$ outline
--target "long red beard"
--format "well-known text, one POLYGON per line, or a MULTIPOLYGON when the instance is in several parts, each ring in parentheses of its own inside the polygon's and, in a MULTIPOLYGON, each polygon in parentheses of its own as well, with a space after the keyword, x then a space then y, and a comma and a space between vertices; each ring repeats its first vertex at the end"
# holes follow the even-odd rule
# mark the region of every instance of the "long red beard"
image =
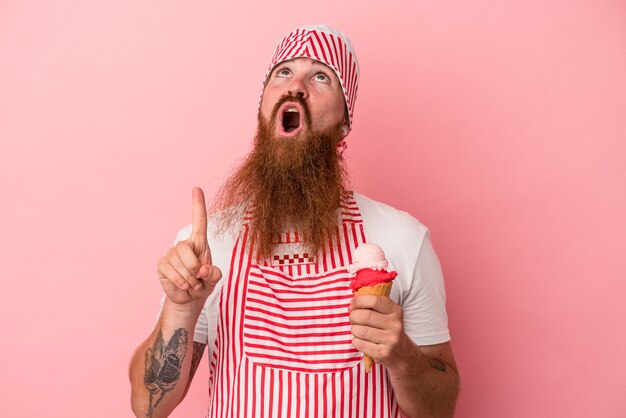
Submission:
POLYGON ((261 259, 271 256, 279 234, 289 231, 298 231, 307 249, 313 254, 317 254, 327 245, 332 242, 338 222, 338 210, 341 196, 346 190, 345 184, 347 173, 343 160, 337 150, 337 144, 343 139, 340 124, 326 132, 311 132, 310 115, 305 102, 297 97, 287 96, 280 100, 274 108, 268 124, 259 112, 257 133, 254 148, 241 165, 227 180, 218 193, 215 208, 221 210, 220 229, 225 232, 230 227, 239 223, 243 214, 242 209, 251 210, 250 233, 251 241, 256 258, 261 259), (275 135, 278 109, 287 100, 300 101, 306 112, 301 118, 305 125, 297 138, 283 138, 275 135))

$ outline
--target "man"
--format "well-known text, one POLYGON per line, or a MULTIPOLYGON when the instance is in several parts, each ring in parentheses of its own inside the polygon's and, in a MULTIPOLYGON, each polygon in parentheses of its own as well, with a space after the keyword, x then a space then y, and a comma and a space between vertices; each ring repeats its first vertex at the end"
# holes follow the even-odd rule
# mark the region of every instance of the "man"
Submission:
POLYGON ((210 371, 208 417, 398 417, 452 417, 460 381, 450 344, 441 271, 425 227, 409 215, 345 189, 345 170, 341 155, 351 126, 360 70, 351 44, 344 34, 325 25, 299 27, 279 44, 265 79, 254 149, 236 173, 225 183, 217 199, 219 212, 208 218, 202 190, 193 189, 193 224, 179 232, 176 245, 158 262, 159 278, 165 294, 161 315, 151 335, 138 348, 131 363, 132 406, 136 416, 163 417, 168 415, 184 397, 207 345, 210 371), (397 273, 390 297, 368 295, 353 298, 346 269, 357 246, 365 241, 380 244, 397 273), (376 361, 372 372, 366 373, 361 360, 365 353, 376 361))

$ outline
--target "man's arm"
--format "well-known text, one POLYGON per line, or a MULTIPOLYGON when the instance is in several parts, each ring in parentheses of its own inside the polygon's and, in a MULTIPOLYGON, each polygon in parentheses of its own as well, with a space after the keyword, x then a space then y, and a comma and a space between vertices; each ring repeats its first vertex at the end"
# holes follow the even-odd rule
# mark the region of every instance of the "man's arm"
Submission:
POLYGON ((181 311, 166 301, 159 322, 150 336, 143 342, 135 352, 131 361, 129 373, 132 387, 131 398, 132 409, 137 417, 146 417, 155 418, 168 416, 179 403, 184 399, 204 351, 205 344, 193 342, 193 334, 198 315, 186 309, 181 311))
POLYGON ((137 417, 166 417, 184 398, 205 346, 192 344, 195 327, 206 300, 213 291, 221 276, 221 271, 212 262, 207 236, 207 217, 203 191, 197 187, 192 192, 192 232, 188 240, 180 241, 158 261, 158 277, 166 295, 162 311, 157 324, 151 335, 139 346, 132 358, 129 372, 131 383, 131 403, 133 411, 137 417))
POLYGON ((182 397, 184 399, 186 396, 190 387, 190 385, 194 377, 203 355, 206 345, 207 344, 193 341, 193 352, 189 377, 185 390, 182 397))
POLYGON ((398 404, 405 417, 430 417, 444 418, 453 417, 459 388, 459 376, 450 343, 439 344, 430 346, 416 346, 404 331, 402 308, 387 297, 382 296, 365 295, 353 298, 350 309, 350 319, 352 323, 353 345, 360 351, 372 357, 375 362, 385 365, 390 375, 390 380, 398 404))
POLYGON ((406 417, 453 417, 460 384, 460 378, 453 355, 450 343, 439 344, 431 346, 417 346, 407 337, 406 355, 404 359, 398 359, 387 367, 396 399, 401 410, 406 417))

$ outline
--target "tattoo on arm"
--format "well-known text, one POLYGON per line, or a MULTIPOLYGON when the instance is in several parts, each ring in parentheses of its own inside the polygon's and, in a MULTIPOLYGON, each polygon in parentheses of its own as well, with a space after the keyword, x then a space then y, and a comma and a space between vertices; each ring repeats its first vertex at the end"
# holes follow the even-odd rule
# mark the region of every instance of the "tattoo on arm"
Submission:
POLYGON ((190 376, 190 382, 194 375, 202 358, 206 344, 201 343, 193 341, 193 350, 191 367, 190 376))
POLYGON ((446 364, 439 360, 434 358, 431 358, 428 360, 430 365, 435 369, 439 371, 444 372, 446 371, 446 364))
POLYGON ((186 329, 180 328, 175 331, 171 339, 166 344, 160 331, 153 347, 147 350, 145 360, 145 369, 144 384, 150 394, 149 402, 148 417, 152 417, 155 409, 168 391, 172 390, 176 385, 180 378, 182 364, 186 354, 188 339, 188 333, 186 329))

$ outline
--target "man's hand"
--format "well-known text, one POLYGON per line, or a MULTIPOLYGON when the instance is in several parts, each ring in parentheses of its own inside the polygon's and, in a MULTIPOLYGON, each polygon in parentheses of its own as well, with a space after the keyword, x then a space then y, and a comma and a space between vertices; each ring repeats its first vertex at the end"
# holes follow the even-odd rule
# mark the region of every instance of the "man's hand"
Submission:
POLYGON ((404 333, 402 308, 386 296, 362 295, 353 298, 350 307, 350 320, 352 324, 353 344, 356 349, 370 356, 377 363, 387 366, 394 364, 395 360, 406 354, 407 335, 404 333))
POLYGON ((177 244, 168 251, 164 257, 159 260, 158 267, 159 279, 168 299, 176 305, 190 305, 197 302, 203 303, 212 292, 221 277, 221 270, 212 264, 211 254, 207 238, 207 214, 203 191, 197 187, 192 190, 192 232, 190 238, 177 244))

